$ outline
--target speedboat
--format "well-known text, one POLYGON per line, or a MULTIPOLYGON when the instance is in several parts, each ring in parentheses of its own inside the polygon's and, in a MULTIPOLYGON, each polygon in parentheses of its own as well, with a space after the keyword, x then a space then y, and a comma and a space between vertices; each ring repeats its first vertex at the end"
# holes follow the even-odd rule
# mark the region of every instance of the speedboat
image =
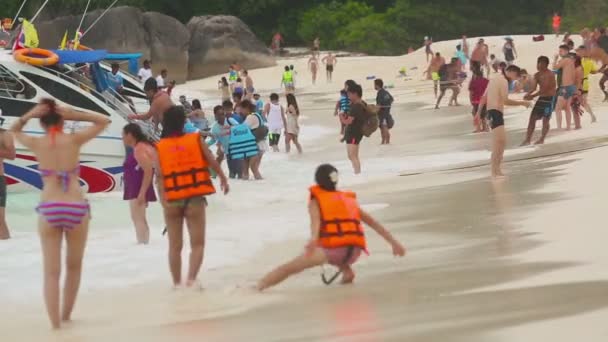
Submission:
MULTIPOLYGON (((88 193, 108 192, 121 189, 125 149, 122 139, 122 129, 129 121, 126 117, 135 110, 131 100, 119 94, 108 85, 106 73, 100 64, 108 54, 105 50, 83 51, 53 51, 59 55, 59 63, 53 66, 39 67, 15 61, 10 50, 1 50, 0 55, 0 109, 5 122, 3 128, 7 128, 36 105, 42 98, 53 98, 59 105, 69 106, 76 110, 88 112, 96 112, 109 116, 112 122, 104 132, 83 147, 81 154, 80 171, 81 184, 88 193)), ((16 142, 17 157, 14 161, 5 160, 5 175, 10 193, 42 189, 42 184, 36 159, 32 153, 16 142)), ((44 134, 37 120, 32 120, 23 128, 27 134, 44 134)), ((64 129, 66 133, 77 131, 88 124, 81 122, 66 122, 64 129)), ((157 139, 157 134, 151 124, 138 122, 149 136, 157 139)), ((133 84, 133 88, 140 89, 139 85, 133 84)))

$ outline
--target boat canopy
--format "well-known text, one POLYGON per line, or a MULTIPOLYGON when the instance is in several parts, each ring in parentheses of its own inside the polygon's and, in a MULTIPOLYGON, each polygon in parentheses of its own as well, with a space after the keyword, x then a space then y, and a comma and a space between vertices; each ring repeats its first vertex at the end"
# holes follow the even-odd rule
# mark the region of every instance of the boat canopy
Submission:
POLYGON ((129 72, 134 75, 136 75, 138 71, 138 60, 144 55, 141 53, 126 53, 122 54, 116 53, 110 53, 105 56, 103 60, 110 61, 128 61, 129 65, 128 66, 129 72))
POLYGON ((108 54, 106 50, 77 51, 75 50, 53 50, 53 52, 59 56, 59 64, 67 64, 90 63, 96 63, 102 61, 108 54))

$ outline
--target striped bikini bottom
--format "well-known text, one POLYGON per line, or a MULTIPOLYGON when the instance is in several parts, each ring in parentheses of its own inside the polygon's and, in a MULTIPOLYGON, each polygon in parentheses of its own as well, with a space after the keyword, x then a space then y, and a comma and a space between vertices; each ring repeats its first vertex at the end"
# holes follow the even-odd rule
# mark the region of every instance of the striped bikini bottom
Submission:
POLYGON ((49 225, 54 228, 66 230, 71 230, 82 223, 84 218, 90 213, 90 205, 86 202, 66 203, 68 202, 41 202, 35 210, 44 218, 45 218, 49 225))

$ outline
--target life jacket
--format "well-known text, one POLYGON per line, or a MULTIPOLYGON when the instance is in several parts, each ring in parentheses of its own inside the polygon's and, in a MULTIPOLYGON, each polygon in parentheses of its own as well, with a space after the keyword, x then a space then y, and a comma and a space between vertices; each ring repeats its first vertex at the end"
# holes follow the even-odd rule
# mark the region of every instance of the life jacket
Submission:
POLYGON ((316 200, 320 208, 321 220, 321 224, 318 243, 322 248, 336 248, 354 246, 366 250, 366 240, 364 234, 359 206, 356 200, 356 194, 352 192, 331 191, 327 191, 318 186, 314 186, 310 188, 310 198, 316 200))
POLYGON ((228 153, 231 159, 236 160, 248 158, 256 156, 259 153, 256 139, 248 125, 246 123, 242 123, 235 125, 230 121, 231 126, 229 142, 229 149, 228 153))
POLYGON ((208 167, 208 163, 203 154, 201 144, 200 134, 196 133, 192 133, 176 137, 162 138, 156 145, 160 165, 160 169, 166 198, 169 201, 181 200, 197 196, 203 196, 215 193, 215 189, 211 181, 210 175, 208 167))
POLYGON ((283 74, 283 81, 286 83, 293 83, 293 75, 292 71, 285 71, 283 74))
POLYGON ((229 74, 229 80, 232 81, 236 81, 238 77, 238 75, 237 71, 230 71, 229 74))

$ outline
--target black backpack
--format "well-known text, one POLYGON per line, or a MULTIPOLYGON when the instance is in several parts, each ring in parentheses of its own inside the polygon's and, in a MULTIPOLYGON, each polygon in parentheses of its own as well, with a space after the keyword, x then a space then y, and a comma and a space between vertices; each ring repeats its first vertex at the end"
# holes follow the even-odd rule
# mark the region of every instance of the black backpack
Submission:
POLYGON ((378 107, 374 105, 370 105, 364 102, 363 101, 363 105, 365 109, 365 120, 361 128, 363 135, 369 138, 374 132, 378 130, 379 126, 378 107))

